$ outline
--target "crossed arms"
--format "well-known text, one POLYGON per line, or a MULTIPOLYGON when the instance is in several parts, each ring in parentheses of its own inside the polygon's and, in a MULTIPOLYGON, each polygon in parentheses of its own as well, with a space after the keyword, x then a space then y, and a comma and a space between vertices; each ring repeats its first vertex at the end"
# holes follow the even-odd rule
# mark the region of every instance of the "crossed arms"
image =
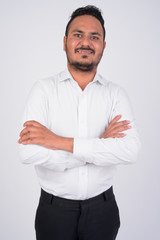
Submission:
POLYGON ((91 138, 77 138, 61 136, 56 134, 46 127, 47 123, 46 101, 47 95, 44 91, 43 83, 37 83, 30 95, 24 114, 22 121, 24 128, 20 133, 20 139, 18 140, 20 151, 20 156, 23 163, 28 164, 40 165, 40 166, 57 171, 63 171, 66 169, 77 167, 90 163, 100 166, 108 166, 120 164, 126 164, 135 162, 140 146, 140 141, 136 129, 130 104, 126 95, 121 89, 116 93, 115 101, 108 125, 104 131, 100 136, 91 138))
MULTIPOLYGON (((29 144, 37 144, 49 149, 54 150, 64 150, 73 153, 73 148, 74 140, 73 138, 69 138, 63 137, 57 135, 41 124, 36 121, 28 121, 23 124, 25 128, 21 131, 20 136, 20 140, 19 138, 18 143, 26 145, 29 144)), ((125 137, 126 135, 121 132, 131 128, 130 124, 129 126, 130 121, 126 120, 118 122, 118 121, 121 117, 121 115, 118 115, 110 122, 108 126, 100 137, 101 138, 116 138, 125 137)))

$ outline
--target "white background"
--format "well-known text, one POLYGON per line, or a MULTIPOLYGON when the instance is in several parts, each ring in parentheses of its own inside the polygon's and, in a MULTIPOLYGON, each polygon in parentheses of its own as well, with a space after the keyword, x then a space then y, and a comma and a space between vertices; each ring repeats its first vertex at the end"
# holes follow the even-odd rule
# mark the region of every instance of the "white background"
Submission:
POLYGON ((17 143, 18 137, 19 123, 26 98, 34 82, 40 78, 51 76, 66 68, 66 57, 63 51, 63 39, 65 28, 72 11, 79 7, 90 4, 94 4, 102 10, 107 32, 107 46, 98 71, 108 79, 124 87, 129 95, 132 103, 142 144, 142 148, 136 164, 128 166, 119 166, 114 183, 114 190, 116 194, 121 216, 121 226, 117 240, 160 240, 159 224, 160 220, 160 201, 159 172, 160 168, 159 141, 160 127, 159 101, 160 87, 159 80, 160 76, 159 72, 160 34, 160 2, 155 0, 99 0, 95 1, 71 0, 51 0, 0 0, 0 106, 0 113, 1 119, 0 128, 0 145, 1 149, 0 172, 0 240, 35 240, 34 223, 35 213, 39 198, 40 189, 33 166, 22 165, 19 160, 17 143))

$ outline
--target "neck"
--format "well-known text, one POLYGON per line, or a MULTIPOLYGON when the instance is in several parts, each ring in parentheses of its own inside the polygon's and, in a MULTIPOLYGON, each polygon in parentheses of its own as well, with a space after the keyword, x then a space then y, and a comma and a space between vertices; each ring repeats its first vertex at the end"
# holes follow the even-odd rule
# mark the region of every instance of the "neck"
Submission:
POLYGON ((86 72, 85 72, 72 68, 68 63, 67 67, 68 65, 68 69, 74 80, 78 83, 82 90, 84 90, 87 85, 91 82, 92 82, 97 71, 97 68, 93 69, 92 71, 86 72))

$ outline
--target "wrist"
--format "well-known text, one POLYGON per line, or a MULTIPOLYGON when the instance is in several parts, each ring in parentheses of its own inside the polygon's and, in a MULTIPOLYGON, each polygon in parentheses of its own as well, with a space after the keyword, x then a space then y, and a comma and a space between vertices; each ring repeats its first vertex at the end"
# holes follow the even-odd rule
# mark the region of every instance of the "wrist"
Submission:
POLYGON ((57 145, 57 149, 62 150, 63 150, 73 153, 73 141, 74 143, 73 138, 61 137, 59 135, 59 138, 57 142, 56 141, 57 145))

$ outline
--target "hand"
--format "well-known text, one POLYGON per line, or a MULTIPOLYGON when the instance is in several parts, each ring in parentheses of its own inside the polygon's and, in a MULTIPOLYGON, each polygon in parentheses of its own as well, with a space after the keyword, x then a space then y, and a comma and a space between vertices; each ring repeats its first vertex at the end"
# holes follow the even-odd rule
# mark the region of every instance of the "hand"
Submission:
POLYGON ((18 143, 26 145, 29 144, 36 144, 40 145, 49 149, 56 150, 64 150, 73 153, 73 138, 69 138, 60 136, 57 135, 41 124, 35 121, 28 121, 24 123, 24 127, 26 127, 21 131, 20 136, 20 140, 19 138, 18 143))
POLYGON ((26 121, 23 126, 26 127, 21 131, 20 135, 20 139, 17 142, 25 145, 30 144, 38 144, 47 148, 52 149, 58 149, 56 146, 57 141, 59 141, 61 137, 55 134, 47 128, 41 124, 35 121, 26 121))
POLYGON ((126 120, 124 121, 119 121, 118 123, 118 121, 121 117, 121 115, 116 116, 111 122, 110 122, 108 126, 104 132, 101 136, 100 138, 118 138, 126 136, 126 134, 120 132, 127 130, 131 128, 130 124, 129 126, 128 124, 131 122, 126 120))

